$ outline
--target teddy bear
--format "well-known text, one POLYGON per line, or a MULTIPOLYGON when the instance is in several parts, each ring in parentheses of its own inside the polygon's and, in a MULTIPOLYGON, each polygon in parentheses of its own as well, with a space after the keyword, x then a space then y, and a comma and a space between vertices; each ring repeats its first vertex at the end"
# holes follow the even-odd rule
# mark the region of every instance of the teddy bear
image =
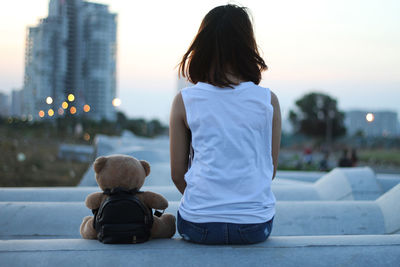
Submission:
MULTIPOLYGON (((97 182, 99 186, 103 191, 115 188, 124 188, 128 190, 135 189, 139 190, 143 186, 145 179, 150 174, 150 167, 149 163, 143 160, 139 160, 133 157, 125 155, 111 155, 98 157, 95 161, 93 165, 97 182)), ((170 238, 174 235, 176 230, 175 221, 175 215, 163 213, 160 217, 154 216, 149 238, 170 238)), ((149 191, 139 192, 135 195, 144 205, 145 207, 158 210, 165 210, 168 206, 168 201, 162 195, 149 191)), ((97 233, 93 225, 94 216, 86 216, 80 226, 80 234, 85 239, 97 239, 97 233)), ((94 192, 87 196, 85 203, 88 208, 92 210, 98 209, 103 201, 110 196, 100 192, 94 192)))

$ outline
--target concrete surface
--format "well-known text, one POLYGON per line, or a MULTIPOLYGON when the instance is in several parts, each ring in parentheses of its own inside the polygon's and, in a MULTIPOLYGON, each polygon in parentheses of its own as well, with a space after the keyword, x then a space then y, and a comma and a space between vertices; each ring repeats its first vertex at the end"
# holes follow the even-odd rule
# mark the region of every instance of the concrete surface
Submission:
MULTIPOLYGON (((13 202, 75 202, 84 201, 89 194, 95 192, 101 192, 100 188, 96 186, 90 187, 45 187, 37 188, 33 187, 19 188, 14 187, 10 188, 0 188, 0 201, 13 202)), ((141 189, 143 191, 152 191, 163 195, 167 199, 171 201, 179 201, 181 197, 180 192, 175 187, 169 186, 146 186, 141 189)))
POLYGON ((371 200, 376 199, 381 195, 383 191, 376 179, 375 174, 371 168, 365 167, 361 167, 359 168, 336 168, 324 176, 315 183, 315 187, 321 198, 321 200, 371 200))
MULTIPOLYGON (((87 195, 93 192, 98 192, 102 191, 99 187, 94 186, 90 187, 65 187, 29 188, 0 188, 0 201, 34 201, 32 202, 41 201, 47 202, 54 201, 58 202, 69 201, 84 201, 87 195)), ((277 199, 280 200, 320 200, 319 195, 312 186, 299 183, 282 183, 282 181, 277 181, 273 186, 273 190, 277 199)), ((182 196, 175 186, 145 186, 140 190, 145 191, 151 191, 156 192, 164 196, 168 201, 180 201, 182 196)))
POLYGON ((400 258, 400 235, 384 236, 370 236, 351 236, 271 237, 265 242, 259 244, 243 246, 207 246, 188 243, 180 239, 152 240, 144 244, 126 245, 105 245, 97 241, 77 239, 40 240, 0 240, 0 262, 5 266, 54 266, 58 265, 67 266, 286 266, 358 266, 362 267, 369 266, 399 266, 400 258))
POLYGON ((399 184, 393 188, 389 191, 383 195, 376 201, 380 208, 385 218, 385 232, 389 234, 400 233, 400 184, 399 184))
MULTIPOLYGON (((292 202, 288 201, 277 203, 272 235, 279 236, 314 235, 355 235, 378 234, 389 234, 385 230, 399 228, 400 221, 395 221, 389 216, 390 224, 381 210, 381 206, 374 201, 315 202, 292 202), (385 225, 391 225, 389 228, 385 225)), ((79 226, 84 216, 91 215, 91 210, 86 208, 83 202, 0 202, 0 239, 45 238, 74 238, 79 237, 79 226)), ((176 215, 179 202, 170 202, 170 207, 165 211, 176 215)))
MULTIPOLYGON (((345 200, 374 200, 381 196, 384 192, 373 171, 369 168, 364 167, 362 168, 337 168, 321 177, 317 182, 313 183, 293 180, 282 178, 276 178, 272 184, 272 189, 278 201, 322 201, 345 200)), ((100 190, 95 183, 95 186, 87 187, 82 186, 76 187, 30 188, 0 188, 0 201, 83 201, 88 194, 100 190)), ((170 201, 180 201, 181 195, 170 180, 162 177, 169 176, 164 173, 169 172, 169 165, 165 163, 157 163, 153 168, 149 178, 147 178, 143 189, 160 193, 170 201)), ((393 177, 386 177, 386 181, 385 190, 396 184, 397 178, 393 177)))
POLYGON ((379 184, 380 184, 383 191, 383 192, 387 192, 388 191, 398 184, 400 183, 400 174, 396 175, 397 174, 377 174, 377 180, 379 184))

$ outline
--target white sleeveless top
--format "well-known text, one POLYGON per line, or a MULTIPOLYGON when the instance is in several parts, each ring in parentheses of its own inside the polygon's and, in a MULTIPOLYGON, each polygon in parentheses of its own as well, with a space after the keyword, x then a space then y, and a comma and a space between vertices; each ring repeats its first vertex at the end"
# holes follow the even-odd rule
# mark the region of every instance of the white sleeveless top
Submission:
POLYGON ((271 183, 273 174, 272 147, 272 128, 273 108, 271 104, 271 95, 269 89, 258 86, 251 82, 244 82, 232 88, 221 88, 205 83, 198 82, 195 86, 186 88, 181 91, 186 111, 188 125, 191 131, 194 154, 191 167, 185 175, 187 185, 179 207, 179 212, 183 219, 193 222, 201 223, 208 222, 220 222, 244 224, 265 222, 271 219, 275 213, 275 197, 271 190, 271 183))

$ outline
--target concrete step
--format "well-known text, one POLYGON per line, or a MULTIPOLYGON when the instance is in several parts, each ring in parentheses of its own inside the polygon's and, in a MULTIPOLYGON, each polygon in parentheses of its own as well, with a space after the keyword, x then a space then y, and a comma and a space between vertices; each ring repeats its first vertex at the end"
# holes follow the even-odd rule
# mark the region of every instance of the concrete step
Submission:
MULTIPOLYGON (((283 236, 308 235, 350 235, 383 234, 389 233, 385 229, 386 222, 379 205, 374 201, 345 201, 341 202, 277 202, 276 213, 272 235, 283 236)), ((83 202, 0 202, 0 239, 61 238, 79 238, 79 226, 84 217, 91 214, 90 210, 86 208, 83 202)), ((166 212, 176 214, 180 202, 171 202, 166 212)), ((391 229, 398 229, 400 222, 393 222, 391 229)))
POLYGON ((317 191, 322 200, 376 200, 383 192, 383 191, 380 185, 377 181, 375 174, 371 168, 367 167, 361 167, 359 168, 336 168, 317 181, 314 185, 315 190, 317 191))
MULTIPOLYGON (((279 179, 274 180, 272 184, 272 189, 278 201, 316 201, 321 200, 325 201, 336 200, 375 200, 384 192, 376 180, 375 175, 370 168, 338 168, 325 175, 315 183, 309 183, 279 179)), ((0 201, 84 201, 87 195, 100 190, 97 186, 85 187, 81 186, 79 187, 26 188, 0 188, 0 201)), ((181 195, 174 185, 164 185, 162 186, 148 185, 142 188, 143 191, 149 190, 161 194, 170 201, 180 201, 181 195)))
MULTIPOLYGON (((306 235, 341 235, 391 234, 400 232, 400 184, 399 184, 375 201, 289 201, 277 202, 274 224, 273 235, 285 236, 306 235)), ((70 238, 79 237, 79 226, 83 218, 92 213, 82 202, 0 202, 0 239, 43 238, 70 238)), ((171 201, 167 212, 176 214, 179 205, 178 201, 171 201)))
MULTIPOLYGON (((59 202, 70 201, 85 201, 85 199, 90 193, 102 191, 99 187, 91 186, 93 187, 47 187, 37 188, 33 187, 23 188, 0 188, 0 201, 43 201, 48 202, 55 201, 59 202)), ((277 199, 282 200, 318 200, 320 199, 318 194, 312 186, 300 184, 282 184, 278 183, 273 185, 273 191, 277 199)), ((151 191, 156 192, 164 196, 168 201, 180 201, 182 194, 177 190, 175 186, 146 186, 141 189, 143 191, 151 191)))
POLYGON ((39 240, 0 240, 0 260, 2 266, 64 266, 200 266, 318 266, 399 266, 400 258, 400 235, 369 235, 367 236, 307 236, 285 237, 271 237, 265 242, 259 244, 243 246, 208 246, 188 243, 180 239, 174 239, 152 240, 142 244, 124 245, 106 245, 94 240, 73 239, 39 240))
MULTIPOLYGON (((0 188, 0 201, 17 202, 21 201, 26 202, 74 202, 84 201, 89 194, 95 192, 99 192, 102 190, 97 186, 92 186, 90 187, 39 187, 41 188, 33 187, 19 188, 15 187, 11 188, 0 188)), ((181 197, 180 192, 173 186, 146 186, 141 189, 143 191, 151 191, 156 192, 162 195, 167 199, 171 201, 179 201, 181 197)))

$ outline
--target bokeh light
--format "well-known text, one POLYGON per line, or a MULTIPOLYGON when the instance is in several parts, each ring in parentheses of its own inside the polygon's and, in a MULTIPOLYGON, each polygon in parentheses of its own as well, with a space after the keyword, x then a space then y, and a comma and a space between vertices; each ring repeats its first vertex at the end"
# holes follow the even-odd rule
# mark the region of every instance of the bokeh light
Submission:
POLYGON ((45 112, 42 110, 40 110, 38 114, 40 118, 43 118, 45 116, 45 112))
POLYGON ((367 123, 368 122, 373 122, 375 118, 373 113, 368 113, 366 116, 367 123))
POLYGON ((54 110, 53 109, 49 109, 48 112, 48 114, 51 118, 54 114, 54 110))
POLYGON ((112 101, 112 105, 115 107, 117 107, 121 105, 121 100, 118 98, 114 98, 112 101))
POLYGON ((75 114, 77 110, 76 109, 73 105, 70 109, 70 113, 73 114, 75 114))
POLYGON ((50 96, 46 98, 46 103, 50 105, 51 103, 52 105, 53 101, 52 96, 51 98, 50 96))
POLYGON ((89 141, 90 139, 90 135, 87 133, 85 133, 83 137, 85 141, 89 141))
POLYGON ((24 153, 20 152, 17 154, 17 160, 20 162, 22 162, 26 160, 26 155, 24 153))
POLYGON ((65 114, 64 113, 64 109, 63 108, 59 108, 58 110, 58 114, 61 115, 65 114))
POLYGON ((62 108, 65 109, 69 108, 68 107, 68 103, 64 101, 62 104, 62 108))
POLYGON ((84 112, 89 112, 91 108, 90 107, 88 104, 85 104, 83 108, 84 112))
POLYGON ((73 102, 75 100, 75 96, 73 94, 69 94, 67 98, 68 98, 68 101, 73 102))

